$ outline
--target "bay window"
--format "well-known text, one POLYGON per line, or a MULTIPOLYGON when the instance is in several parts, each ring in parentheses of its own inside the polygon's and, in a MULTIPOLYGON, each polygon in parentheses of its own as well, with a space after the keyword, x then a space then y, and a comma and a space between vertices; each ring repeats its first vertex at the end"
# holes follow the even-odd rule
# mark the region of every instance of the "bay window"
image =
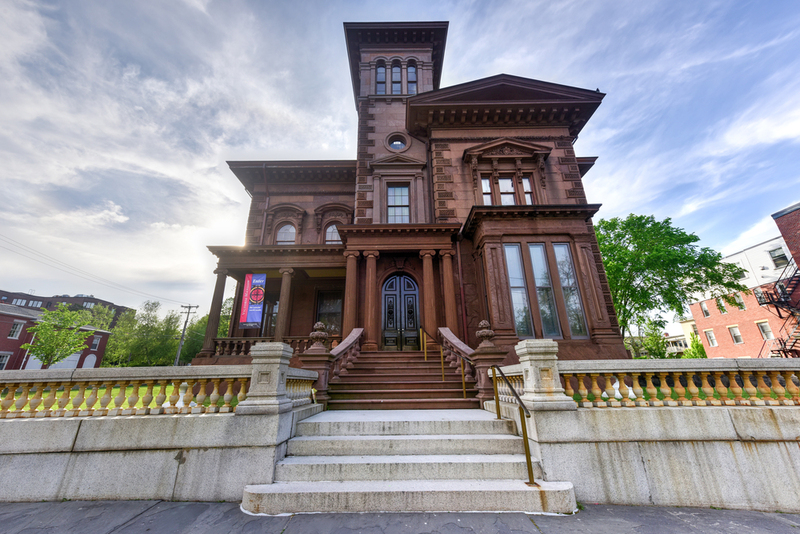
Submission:
POLYGON ((501 176, 495 180, 491 178, 485 177, 481 179, 481 188, 483 205, 533 205, 533 194, 531 180, 529 176, 524 176, 520 178, 516 178, 513 176, 501 176))

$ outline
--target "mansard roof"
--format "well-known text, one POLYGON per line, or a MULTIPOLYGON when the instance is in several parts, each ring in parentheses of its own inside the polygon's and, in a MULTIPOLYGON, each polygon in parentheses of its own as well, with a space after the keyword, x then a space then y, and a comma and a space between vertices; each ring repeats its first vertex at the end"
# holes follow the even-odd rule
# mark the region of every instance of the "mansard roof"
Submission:
POLYGON ((372 22, 344 23, 345 36, 354 95, 357 102, 360 90, 360 63, 361 59, 360 48, 363 44, 372 47, 384 46, 399 49, 413 47, 428 46, 432 47, 433 73, 433 85, 435 89, 439 88, 443 63, 446 40, 449 22, 372 22))
POLYGON ((596 91, 503 74, 417 95, 408 99, 406 123, 410 132, 426 132, 429 127, 510 126, 569 126, 571 136, 576 136, 600 104, 606 94, 596 91))

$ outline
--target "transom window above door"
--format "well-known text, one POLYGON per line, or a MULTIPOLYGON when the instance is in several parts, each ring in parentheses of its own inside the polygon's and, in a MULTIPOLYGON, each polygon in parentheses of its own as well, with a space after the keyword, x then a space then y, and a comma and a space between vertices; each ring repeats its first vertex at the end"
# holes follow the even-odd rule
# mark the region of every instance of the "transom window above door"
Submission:
POLYGON ((533 205, 533 196, 531 178, 530 176, 524 176, 518 179, 512 176, 502 176, 494 180, 490 177, 482 178, 481 182, 483 205, 533 205))

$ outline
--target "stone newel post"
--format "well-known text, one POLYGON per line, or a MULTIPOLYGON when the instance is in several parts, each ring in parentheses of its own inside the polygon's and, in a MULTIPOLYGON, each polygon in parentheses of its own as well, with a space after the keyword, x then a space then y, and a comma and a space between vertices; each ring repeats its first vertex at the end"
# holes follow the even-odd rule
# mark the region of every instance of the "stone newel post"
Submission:
POLYGON ((269 414, 278 414, 291 411, 293 406, 292 401, 286 395, 286 382, 289 363, 294 350, 287 344, 276 342, 261 342, 254 344, 250 351, 253 366, 250 389, 247 398, 236 407, 236 415, 269 414))
POLYGON ((507 355, 506 352, 496 347, 491 340, 495 334, 490 328, 490 323, 484 320, 479 323, 479 329, 476 334, 481 342, 475 351, 470 357, 475 364, 477 381, 476 386, 478 390, 477 399, 478 397, 481 407, 485 401, 494 399, 493 384, 490 367, 494 365, 500 365, 507 355))
POLYGON ((316 397, 317 403, 322 404, 327 408, 327 403, 330 398, 327 392, 328 388, 328 382, 334 357, 327 349, 324 344, 328 337, 328 333, 325 330, 325 325, 321 322, 317 322, 314 326, 315 331, 310 334, 310 336, 314 342, 300 357, 304 369, 315 371, 318 373, 318 378, 313 387, 316 389, 316 397))
POLYGON ((555 341, 548 339, 528 339, 520 342, 515 347, 523 372, 525 392, 521 398, 526 406, 532 410, 577 410, 577 403, 565 394, 560 382, 560 377, 557 364, 558 345, 555 341))

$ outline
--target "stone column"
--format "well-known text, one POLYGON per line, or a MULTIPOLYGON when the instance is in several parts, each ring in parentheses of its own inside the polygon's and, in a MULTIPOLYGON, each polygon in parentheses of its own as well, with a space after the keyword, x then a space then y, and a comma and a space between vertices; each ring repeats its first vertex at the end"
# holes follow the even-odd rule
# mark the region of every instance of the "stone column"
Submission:
POLYGON ((366 339, 362 348, 363 351, 374 351, 378 350, 379 328, 378 320, 379 312, 379 298, 376 273, 377 265, 378 251, 364 251, 363 253, 366 258, 366 298, 365 321, 366 339))
POLYGON ((531 410, 576 410, 578 406, 576 402, 565 394, 561 385, 557 362, 558 345, 555 341, 548 339, 527 339, 518 343, 515 347, 522 368, 525 387, 525 393, 521 398, 526 406, 531 410))
POLYGON ((345 251, 344 255, 347 259, 344 301, 344 312, 342 326, 342 340, 356 327, 357 315, 358 287, 358 277, 357 275, 359 251, 345 251))
MULTIPOLYGON (((507 356, 507 352, 500 349, 491 341, 495 334, 490 328, 490 323, 484 320, 479 323, 479 330, 475 333, 481 342, 475 351, 470 357, 474 362, 476 370, 476 387, 478 390, 477 398, 479 399, 481 407, 485 401, 494 399, 494 390, 492 376, 490 368, 494 365, 500 365, 507 356)), ((497 379, 501 379, 499 373, 497 379)))
POLYGON ((287 344, 277 342, 261 343, 254 344, 250 351, 252 359, 252 368, 251 383, 246 399, 236 407, 235 415, 251 415, 278 414, 292 411, 292 401, 286 395, 286 382, 289 363, 294 350, 287 344))
POLYGON ((278 315, 276 320, 275 335, 275 341, 281 341, 286 334, 286 332, 290 310, 291 282, 294 270, 291 268, 281 268, 279 271, 282 275, 278 315))
POLYGON ((458 335, 458 320, 456 306, 456 298, 453 271, 453 263, 452 258, 455 252, 451 250, 439 250, 442 261, 443 293, 445 313, 445 324, 454 334, 458 335))
POLYGON ((220 321, 220 317, 228 271, 224 269, 217 268, 214 272, 217 276, 215 287, 212 299, 203 347, 199 355, 201 357, 210 357, 215 354, 214 339, 217 335, 220 321))
POLYGON ((420 250, 420 256, 423 261, 423 325, 428 334, 432 336, 436 336, 437 323, 436 318, 435 296, 432 258, 437 252, 433 250, 420 250))

